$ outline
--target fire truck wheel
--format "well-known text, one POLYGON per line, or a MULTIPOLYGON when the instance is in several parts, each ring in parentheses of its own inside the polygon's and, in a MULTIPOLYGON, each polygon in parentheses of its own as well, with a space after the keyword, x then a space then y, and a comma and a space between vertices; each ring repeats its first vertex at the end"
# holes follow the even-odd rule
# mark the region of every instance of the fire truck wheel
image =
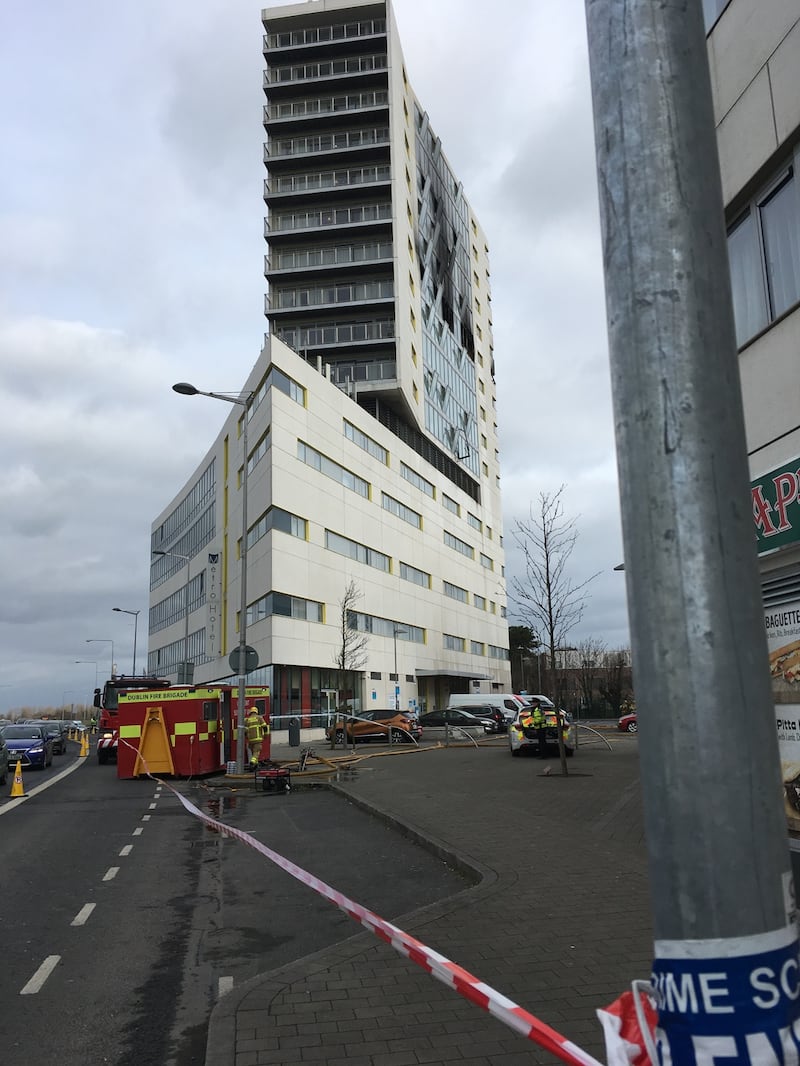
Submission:
POLYGON ((108 753, 104 751, 98 752, 97 756, 99 764, 106 764, 108 761, 108 753))

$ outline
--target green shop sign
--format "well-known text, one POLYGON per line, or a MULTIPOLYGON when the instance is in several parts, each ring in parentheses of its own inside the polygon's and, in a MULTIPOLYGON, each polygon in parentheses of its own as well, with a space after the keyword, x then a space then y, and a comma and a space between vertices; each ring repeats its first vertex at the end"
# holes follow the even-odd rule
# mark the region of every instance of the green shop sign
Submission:
POLYGON ((800 541, 800 458, 796 458, 787 464, 763 475, 751 483, 752 506, 759 554, 800 541))

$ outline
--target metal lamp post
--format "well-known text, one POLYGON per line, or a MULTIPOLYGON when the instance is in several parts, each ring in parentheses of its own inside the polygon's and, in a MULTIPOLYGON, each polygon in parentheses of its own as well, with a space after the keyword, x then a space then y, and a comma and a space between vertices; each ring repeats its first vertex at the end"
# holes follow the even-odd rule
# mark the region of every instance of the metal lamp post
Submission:
POLYGON ((115 677, 114 646, 114 642, 110 639, 100 638, 87 639, 86 642, 89 643, 99 642, 104 643, 109 643, 111 646, 111 668, 110 677, 115 677))
POLYGON ((134 616, 134 634, 133 657, 133 663, 132 672, 133 676, 136 676, 136 659, 137 643, 138 615, 140 614, 140 610, 129 610, 116 607, 112 608, 113 612, 125 613, 134 616))
POLYGON ((400 711, 400 685, 398 668, 397 647, 397 637, 398 633, 402 634, 407 633, 407 629, 403 626, 399 626, 395 623, 393 627, 394 655, 395 691, 395 710, 400 711))
POLYGON ((201 390, 186 382, 178 382, 171 388, 179 394, 189 396, 201 395, 221 400, 244 408, 242 439, 243 445, 242 504, 242 525, 240 558, 241 574, 240 578, 241 590, 239 636, 238 677, 237 749, 236 758, 236 772, 240 775, 244 773, 244 747, 243 738, 246 696, 246 668, 247 590, 247 532, 248 440, 248 425, 249 407, 253 393, 249 391, 237 396, 228 395, 218 392, 201 390))
POLYGON ((188 672, 189 658, 188 659, 189 641, 189 603, 190 581, 190 569, 191 557, 182 554, 164 550, 154 550, 153 554, 157 556, 166 556, 180 559, 185 561, 187 566, 187 574, 185 586, 184 621, 184 642, 183 665, 183 682, 189 684, 188 672))

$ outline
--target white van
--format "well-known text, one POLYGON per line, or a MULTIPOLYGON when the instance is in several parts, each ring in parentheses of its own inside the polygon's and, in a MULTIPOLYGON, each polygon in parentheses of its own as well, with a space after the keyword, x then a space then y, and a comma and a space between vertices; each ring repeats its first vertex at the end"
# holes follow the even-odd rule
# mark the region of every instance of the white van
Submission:
MULTIPOLYGON (((512 722, 520 710, 527 705, 529 700, 534 697, 524 697, 511 693, 474 693, 453 693, 449 696, 448 707, 461 707, 467 709, 475 705, 488 705, 497 707, 502 711, 507 722, 512 722)), ((550 700, 543 696, 537 696, 544 707, 553 706, 550 700)))

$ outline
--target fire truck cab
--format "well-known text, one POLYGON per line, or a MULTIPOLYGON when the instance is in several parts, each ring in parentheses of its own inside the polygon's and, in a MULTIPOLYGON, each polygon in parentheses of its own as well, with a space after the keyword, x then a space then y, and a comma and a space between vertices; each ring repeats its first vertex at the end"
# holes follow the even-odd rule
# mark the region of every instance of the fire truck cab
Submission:
POLYGON ((102 690, 96 689, 94 695, 94 705, 98 710, 98 737, 96 747, 98 763, 103 764, 117 760, 119 734, 118 729, 118 709, 120 696, 130 691, 143 690, 151 691, 168 689, 172 686, 168 680, 151 676, 134 676, 118 675, 106 681, 102 690))

